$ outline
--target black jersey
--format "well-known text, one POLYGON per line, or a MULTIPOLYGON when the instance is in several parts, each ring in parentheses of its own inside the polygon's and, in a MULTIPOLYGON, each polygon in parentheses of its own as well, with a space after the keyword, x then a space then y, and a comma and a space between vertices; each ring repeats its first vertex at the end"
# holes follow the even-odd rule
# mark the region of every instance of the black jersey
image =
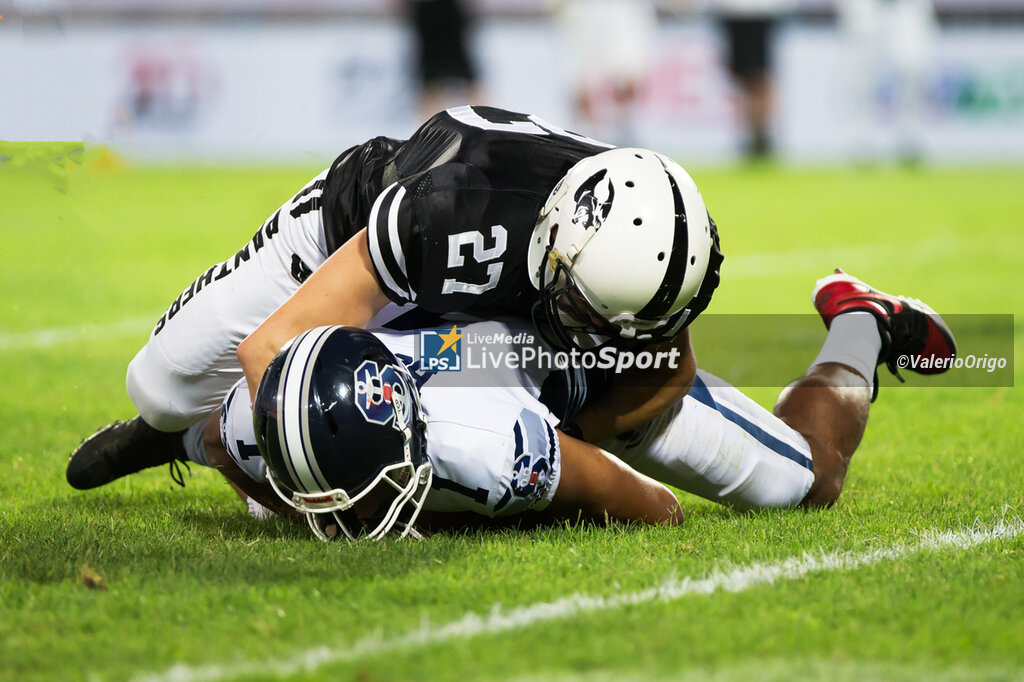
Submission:
POLYGON ((537 295, 526 269, 529 242, 540 211, 551 190, 577 161, 612 147, 563 130, 536 117, 495 108, 464 106, 436 114, 406 141, 380 137, 346 151, 334 163, 325 181, 322 200, 327 247, 331 253, 366 225, 371 257, 381 289, 396 303, 412 303, 434 313, 462 312, 484 317, 506 314, 526 316, 537 295))

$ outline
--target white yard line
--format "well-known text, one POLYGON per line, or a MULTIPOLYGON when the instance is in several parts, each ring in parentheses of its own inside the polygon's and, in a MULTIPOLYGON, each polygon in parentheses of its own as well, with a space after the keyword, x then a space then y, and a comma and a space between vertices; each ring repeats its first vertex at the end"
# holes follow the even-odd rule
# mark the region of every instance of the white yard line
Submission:
POLYGON ((568 620, 585 614, 614 611, 646 603, 672 601, 693 595, 707 595, 717 591, 738 592, 780 581, 796 580, 812 573, 853 569, 908 557, 918 553, 951 549, 966 549, 996 540, 1015 538, 1024 534, 1024 520, 1014 518, 1002 520, 991 526, 977 526, 957 531, 932 530, 921 533, 917 543, 892 545, 864 551, 807 553, 781 561, 753 564, 715 571, 705 577, 668 577, 660 584, 638 592, 604 595, 572 595, 558 600, 507 609, 497 604, 483 614, 471 612, 454 621, 435 624, 425 621, 419 628, 401 635, 368 637, 347 645, 321 646, 284 658, 200 666, 176 665, 163 672, 135 677, 136 682, 192 682, 228 680, 246 676, 285 677, 307 674, 329 664, 355 661, 382 655, 525 628, 539 623, 568 620))
POLYGON ((17 333, 0 333, 0 352, 39 348, 45 348, 63 344, 117 338, 132 335, 143 335, 156 324, 160 314, 143 316, 101 324, 87 324, 71 326, 46 328, 17 333))

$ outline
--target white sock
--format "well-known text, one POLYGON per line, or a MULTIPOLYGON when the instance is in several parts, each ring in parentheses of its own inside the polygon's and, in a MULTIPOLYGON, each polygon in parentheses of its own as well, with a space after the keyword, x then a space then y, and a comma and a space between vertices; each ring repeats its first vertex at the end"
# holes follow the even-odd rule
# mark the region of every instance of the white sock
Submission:
POLYGON ((184 448, 189 460, 207 467, 211 466, 207 452, 203 443, 203 434, 206 423, 205 419, 187 428, 182 437, 184 448))
POLYGON ((833 319, 831 326, 821 350, 810 368, 827 363, 840 363, 853 369, 867 381, 869 387, 873 388, 873 378, 882 344, 875 317, 867 312, 856 311, 840 314, 833 319))
POLYGON ((258 520, 262 520, 274 517, 276 514, 271 510, 255 500, 249 497, 246 500, 250 516, 258 520))

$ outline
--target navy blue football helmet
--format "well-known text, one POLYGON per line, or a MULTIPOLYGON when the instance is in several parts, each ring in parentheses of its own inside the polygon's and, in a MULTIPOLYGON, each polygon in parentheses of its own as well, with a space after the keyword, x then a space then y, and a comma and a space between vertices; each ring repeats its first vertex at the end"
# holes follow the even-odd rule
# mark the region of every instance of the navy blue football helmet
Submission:
POLYGON ((333 326, 314 328, 296 337, 275 357, 264 374, 257 391, 253 411, 257 446, 267 465, 269 481, 284 501, 304 514, 317 537, 330 539, 326 529, 335 524, 348 540, 383 538, 396 524, 401 530, 400 536, 418 535, 412 526, 420 513, 432 479, 432 468, 425 455, 425 423, 416 385, 408 370, 375 335, 358 328, 333 326), (378 500, 379 509, 368 522, 355 514, 355 506, 378 500))

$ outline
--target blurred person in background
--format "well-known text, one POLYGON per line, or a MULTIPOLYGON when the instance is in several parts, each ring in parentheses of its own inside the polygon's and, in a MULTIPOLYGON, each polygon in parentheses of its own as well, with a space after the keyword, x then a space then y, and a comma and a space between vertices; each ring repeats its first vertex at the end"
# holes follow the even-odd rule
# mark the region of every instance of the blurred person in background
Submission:
POLYGON ((922 121, 926 105, 928 74, 939 26, 931 0, 840 0, 837 6, 839 26, 849 49, 851 112, 852 121, 849 144, 855 158, 869 162, 895 156, 901 160, 911 162, 919 160, 923 150, 922 121))
POLYGON ((780 20, 794 5, 793 0, 712 0, 710 8, 722 26, 727 43, 728 67, 740 90, 742 99, 741 104, 748 135, 743 149, 748 158, 766 157, 772 153, 771 126, 774 108, 773 49, 774 31, 780 20))
POLYGON ((633 125, 636 105, 652 60, 653 47, 656 39, 657 17, 653 3, 647 0, 553 0, 552 9, 562 35, 569 81, 573 92, 573 110, 575 119, 584 131, 620 145, 634 145, 636 141, 633 125))
POLYGON ((471 17, 466 7, 467 0, 406 0, 406 14, 413 29, 416 48, 413 53, 415 60, 414 66, 420 87, 417 111, 419 120, 424 121, 436 112, 455 105, 482 103, 482 95, 478 83, 478 72, 469 43, 471 17))

